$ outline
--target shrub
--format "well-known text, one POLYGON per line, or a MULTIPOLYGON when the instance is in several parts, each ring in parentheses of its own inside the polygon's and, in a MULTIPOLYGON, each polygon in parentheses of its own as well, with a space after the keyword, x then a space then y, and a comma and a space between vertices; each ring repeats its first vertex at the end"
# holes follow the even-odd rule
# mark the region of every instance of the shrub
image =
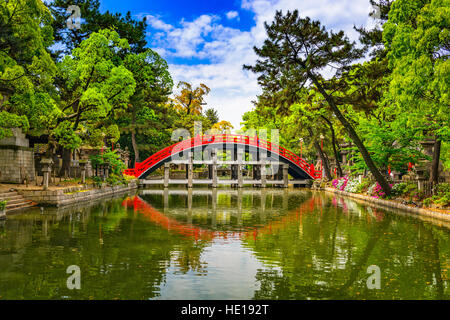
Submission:
POLYGON ((1 201, 0 202, 0 211, 2 211, 6 209, 6 207, 7 201, 5 200, 1 201))
POLYGON ((423 200, 423 205, 427 207, 430 207, 433 202, 433 199, 432 198, 428 198, 423 200))
POLYGON ((95 166, 108 164, 110 168, 112 173, 116 175, 121 175, 122 173, 126 168, 125 164, 121 160, 119 155, 114 151, 107 150, 107 151, 102 154, 98 155, 95 155, 90 157, 92 165, 95 167, 95 166))
POLYGON ((127 184, 127 180, 121 175, 112 174, 106 179, 106 183, 110 186, 124 185, 127 184))
POLYGON ((332 182, 333 187, 341 191, 344 191, 349 179, 348 176, 344 176, 344 177, 337 179, 333 180, 333 184, 332 182))
POLYGON ((436 188, 436 192, 434 196, 430 198, 424 200, 424 205, 426 201, 427 205, 430 206, 432 202, 433 203, 440 206, 445 207, 450 205, 450 184, 446 183, 441 183, 443 184, 439 184, 436 188))
POLYGON ((363 179, 363 180, 357 187, 355 193, 362 193, 367 191, 371 184, 371 181, 368 179, 363 179))
POLYGON ((378 183, 374 183, 368 188, 367 193, 367 194, 372 195, 373 192, 378 183))
POLYGON ((400 183, 393 185, 392 190, 392 195, 395 196, 399 196, 404 194, 407 187, 407 184, 405 183, 400 183))
MULTIPOLYGON (((375 198, 384 198, 386 195, 382 188, 377 181, 376 183, 371 186, 368 191, 368 194, 375 198)), ((392 184, 389 185, 392 187, 392 184)))
POLYGON ((445 196, 449 196, 450 194, 450 184, 448 183, 440 183, 442 184, 438 184, 437 188, 437 192, 438 196, 442 197, 445 196))
POLYGON ((338 182, 339 184, 339 179, 334 179, 332 182, 332 187, 337 188, 338 182))
POLYGON ((134 176, 127 175, 123 175, 123 178, 126 179, 124 180, 128 182, 138 179, 134 176))
POLYGON ((92 179, 93 181, 93 185, 96 187, 101 187, 101 186, 103 182, 102 178, 97 176, 93 176, 92 179))
POLYGON ((353 180, 348 180, 346 186, 345 185, 344 191, 352 193, 355 193, 357 191, 359 184, 359 180, 357 179, 351 179, 353 180))

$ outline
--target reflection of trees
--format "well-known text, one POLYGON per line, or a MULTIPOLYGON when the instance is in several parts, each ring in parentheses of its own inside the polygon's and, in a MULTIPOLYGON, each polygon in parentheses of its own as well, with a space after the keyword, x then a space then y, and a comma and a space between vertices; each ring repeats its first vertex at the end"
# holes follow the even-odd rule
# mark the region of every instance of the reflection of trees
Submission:
POLYGON ((199 274, 207 274, 205 263, 201 261, 201 254, 204 248, 208 244, 201 241, 197 242, 186 242, 182 244, 174 254, 175 257, 173 259, 176 263, 179 268, 180 272, 185 274, 191 270, 196 272, 199 274))
POLYGON ((129 299, 145 299, 157 297, 160 286, 165 280, 165 274, 174 252, 180 252, 183 257, 187 253, 188 259, 184 258, 177 262, 182 270, 200 270, 199 258, 201 251, 201 245, 197 245, 195 239, 172 233, 148 221, 146 217, 134 212, 133 208, 123 208, 120 200, 113 200, 92 207, 88 210, 73 213, 64 217, 60 221, 48 220, 47 236, 43 231, 43 216, 36 215, 33 219, 17 220, 13 218, 6 221, 6 230, 0 239, 1 249, 3 254, 0 261, 8 261, 1 264, 0 275, 0 295, 5 299, 59 299, 65 296, 75 299, 81 298, 108 299, 118 298, 129 299), (71 265, 78 265, 81 269, 81 290, 67 290, 66 285, 66 268, 71 265), (18 229, 18 220, 23 226, 18 229), (85 215, 89 215, 89 219, 84 219, 85 215), (14 252, 21 252, 20 257, 14 252))
MULTIPOLYGON (((414 219, 386 214, 379 210, 372 209, 373 218, 367 216, 367 211, 356 206, 341 205, 335 208, 329 198, 315 194, 311 199, 279 221, 271 223, 263 229, 272 231, 259 230, 257 239, 249 237, 244 242, 267 267, 259 270, 255 278, 261 286, 254 294, 254 299, 353 299, 357 298, 374 299, 431 299, 448 297, 448 286, 444 286, 442 263, 448 261, 450 251, 448 230, 442 230, 414 219), (369 265, 378 265, 381 270, 381 290, 367 290, 366 280, 370 276, 366 272, 369 265), (352 207, 353 211, 343 211, 352 207), (281 269, 272 268, 273 264, 281 269)), ((340 201, 334 201, 336 207, 340 201)))

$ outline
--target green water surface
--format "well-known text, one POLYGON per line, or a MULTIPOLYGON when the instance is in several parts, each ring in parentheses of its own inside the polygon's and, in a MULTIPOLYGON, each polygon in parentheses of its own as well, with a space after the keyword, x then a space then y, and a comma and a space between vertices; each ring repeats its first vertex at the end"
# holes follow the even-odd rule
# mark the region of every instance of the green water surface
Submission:
POLYGON ((110 199, 59 209, 37 208, 15 215, 10 215, 6 221, 0 221, 0 299, 449 299, 450 233, 447 225, 370 207, 339 196, 306 190, 260 189, 220 189, 216 191, 209 189, 172 189, 164 191, 154 189, 110 199), (80 271, 80 289, 70 290, 67 286, 67 267, 77 265, 80 271), (377 290, 375 278, 377 268, 380 272, 380 286, 377 290))

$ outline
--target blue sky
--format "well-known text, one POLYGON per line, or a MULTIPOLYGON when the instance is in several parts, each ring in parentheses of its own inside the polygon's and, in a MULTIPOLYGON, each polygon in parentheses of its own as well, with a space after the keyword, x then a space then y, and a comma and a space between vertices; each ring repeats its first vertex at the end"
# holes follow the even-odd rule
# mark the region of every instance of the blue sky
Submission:
POLYGON ((172 0, 131 0, 127 1, 111 0, 101 0, 101 11, 124 12, 130 11, 135 18, 147 17, 147 40, 151 48, 155 50, 168 61, 170 70, 175 82, 186 81, 197 85, 202 82, 212 89, 206 100, 208 104, 206 108, 212 107, 218 110, 220 118, 231 122, 239 130, 243 114, 253 108, 251 101, 261 92, 256 81, 256 76, 242 69, 242 64, 252 64, 257 60, 252 48, 261 45, 265 38, 264 21, 272 21, 275 11, 279 9, 286 10, 299 9, 301 15, 320 20, 327 28, 335 30, 344 30, 352 40, 357 40, 357 35, 352 26, 367 26, 373 23, 367 16, 372 9, 368 0, 211 0, 194 0, 190 1, 172 0))

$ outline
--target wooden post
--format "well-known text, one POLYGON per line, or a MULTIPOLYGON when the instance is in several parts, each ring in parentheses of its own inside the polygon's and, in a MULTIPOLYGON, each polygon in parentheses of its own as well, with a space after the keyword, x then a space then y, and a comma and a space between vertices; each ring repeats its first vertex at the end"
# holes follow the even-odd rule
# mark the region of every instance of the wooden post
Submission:
POLYGON ((169 186, 170 169, 170 163, 165 163, 164 166, 164 188, 168 188, 169 186))

